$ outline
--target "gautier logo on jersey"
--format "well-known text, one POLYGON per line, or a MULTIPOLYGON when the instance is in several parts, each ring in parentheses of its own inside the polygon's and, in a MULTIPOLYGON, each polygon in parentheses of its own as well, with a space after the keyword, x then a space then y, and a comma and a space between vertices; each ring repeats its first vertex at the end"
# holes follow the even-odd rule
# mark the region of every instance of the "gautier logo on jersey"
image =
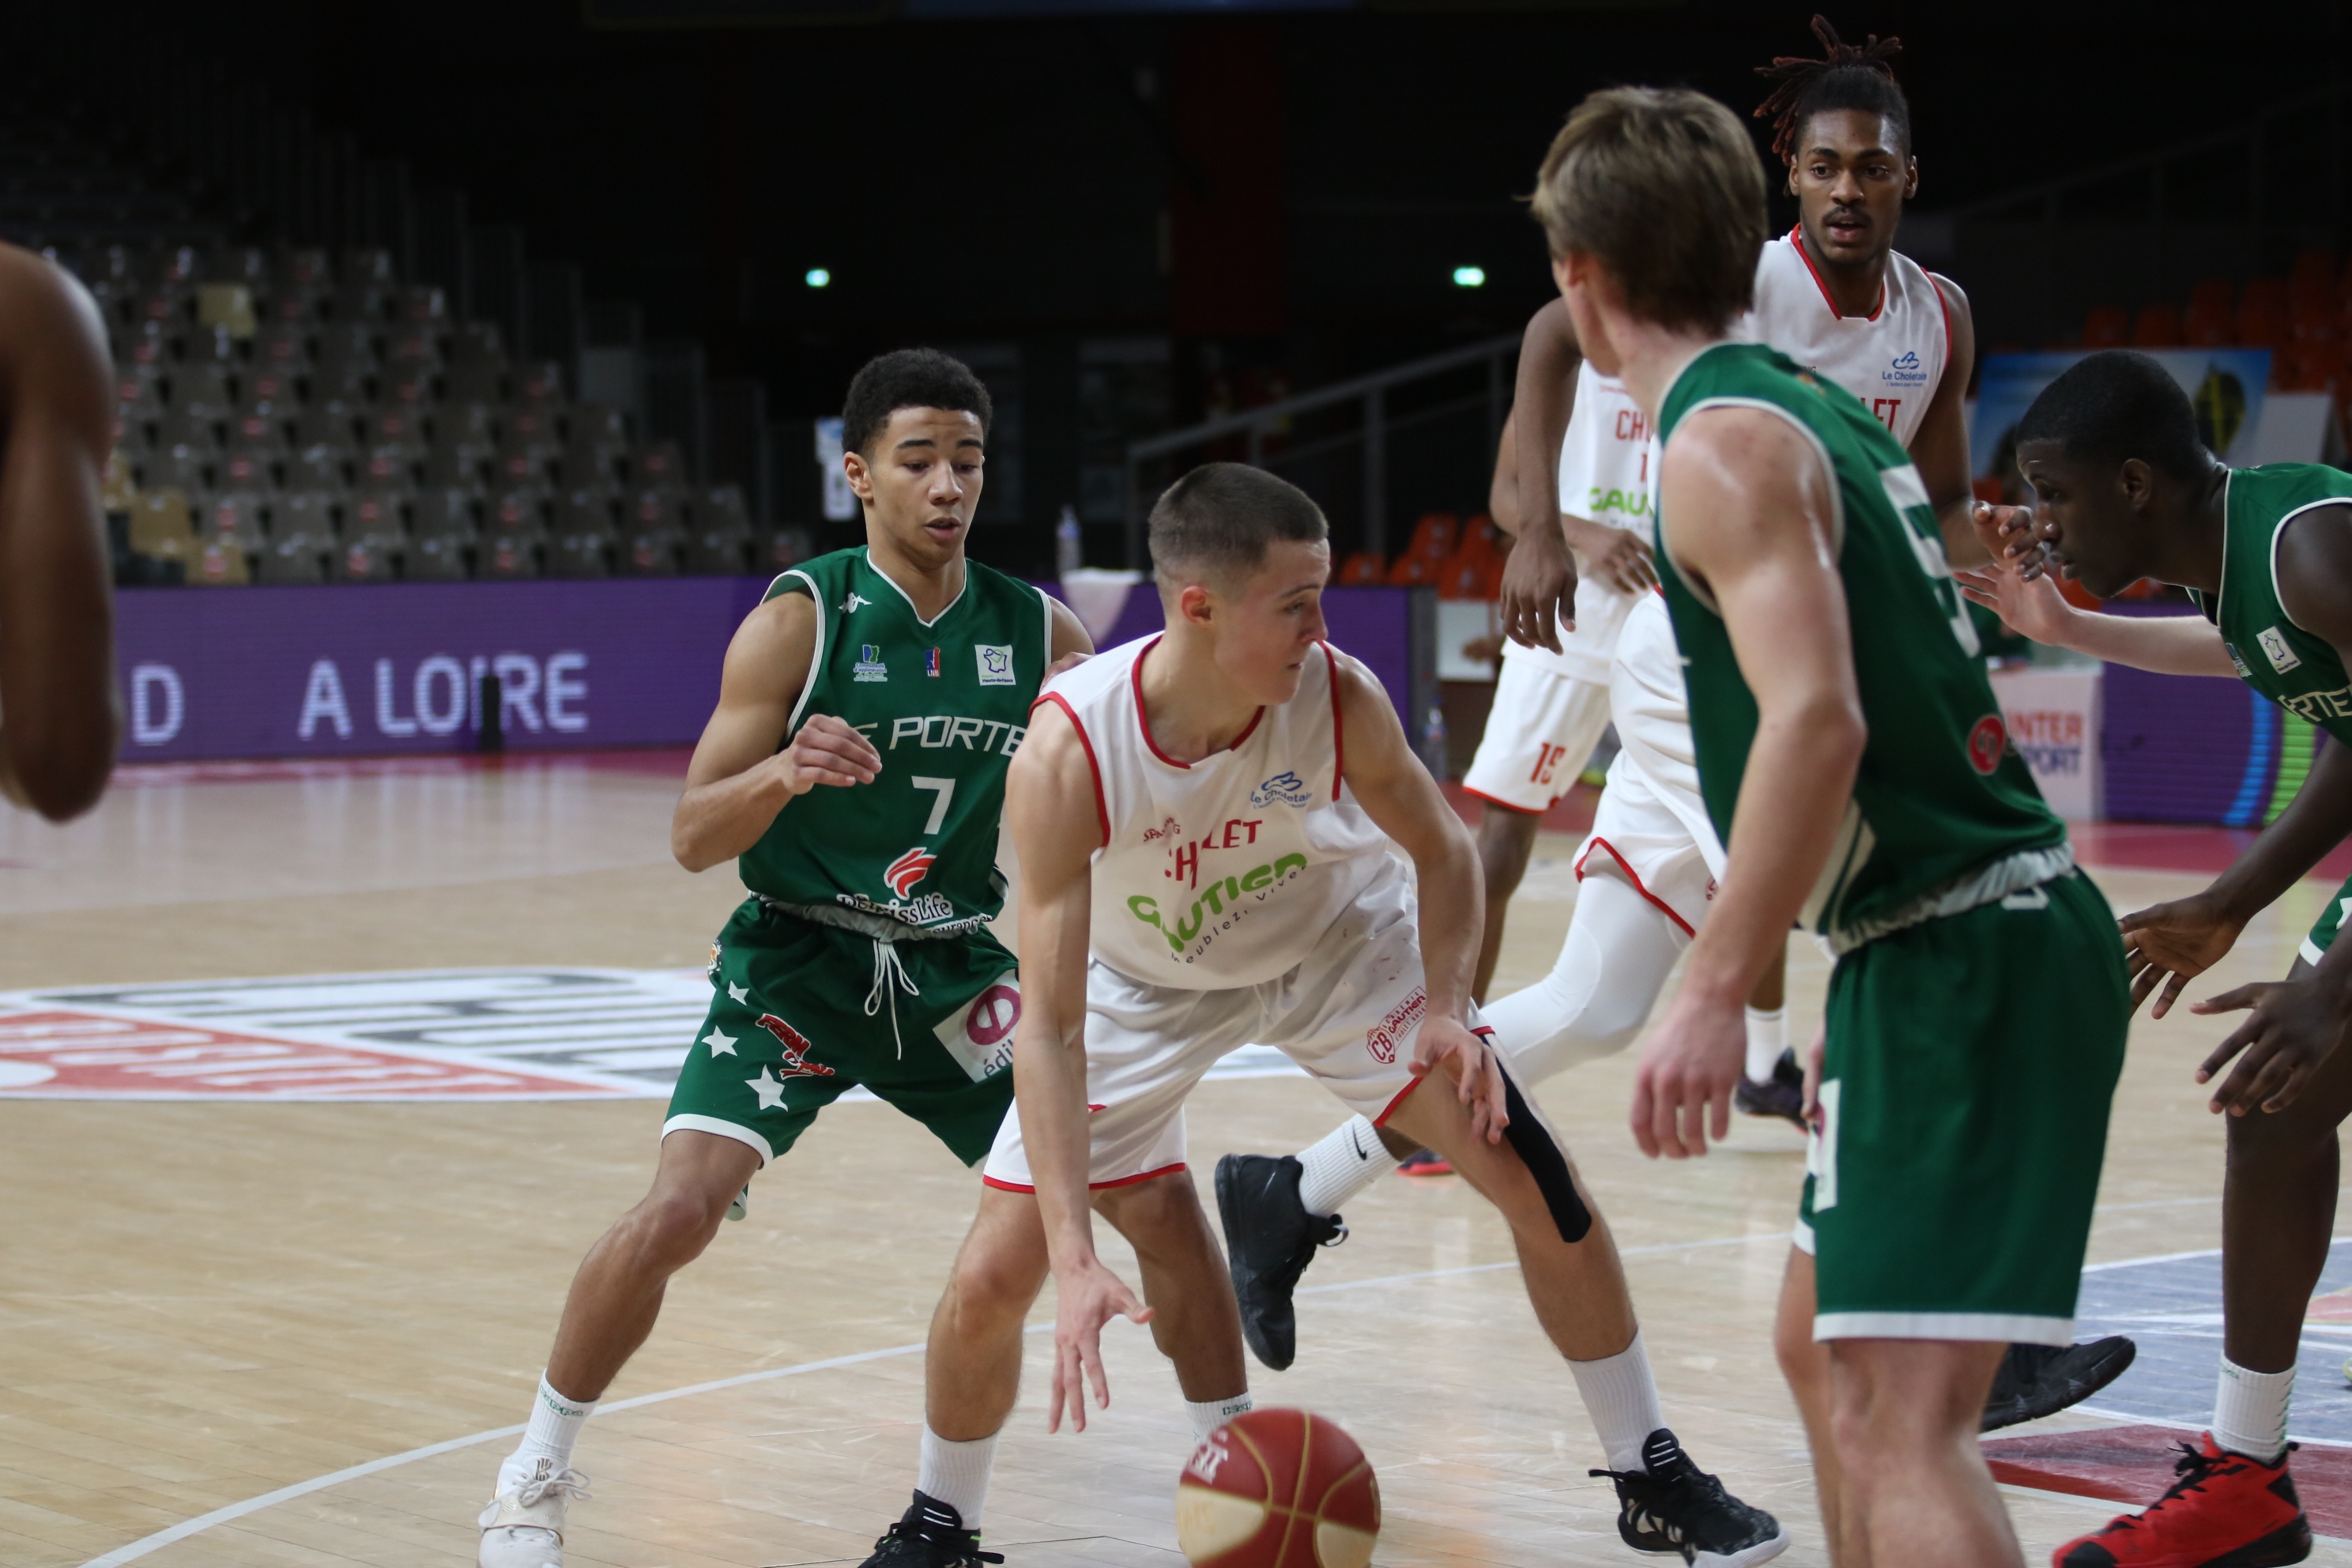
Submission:
POLYGON ((1199 895, 1181 916, 1174 916, 1172 924, 1163 918, 1159 901, 1147 895, 1135 895, 1126 901, 1131 914, 1140 921, 1161 931, 1175 953, 1183 954, 1210 918, 1237 915, 1245 898, 1252 896, 1260 900, 1275 886, 1307 868, 1305 857, 1295 853, 1280 857, 1271 864, 1262 864, 1237 877, 1213 878, 1199 887, 1199 895))
POLYGON ((885 683, 887 679, 887 667, 881 658, 877 645, 861 645, 861 658, 854 667, 854 683, 885 683))
POLYGON ((982 687, 1010 686, 1016 684, 1013 648, 1010 645, 974 645, 978 671, 978 682, 982 687))

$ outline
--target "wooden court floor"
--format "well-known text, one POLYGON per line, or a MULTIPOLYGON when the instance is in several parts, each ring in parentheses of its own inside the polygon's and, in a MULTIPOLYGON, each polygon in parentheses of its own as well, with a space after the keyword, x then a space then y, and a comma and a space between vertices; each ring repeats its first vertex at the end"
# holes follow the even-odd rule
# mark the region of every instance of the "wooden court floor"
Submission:
MULTIPOLYGON (((467 1564, 493 1468, 527 1409, 568 1279, 583 1248, 642 1191, 653 1164, 661 1103, 283 1104, 0 1100, 0 1565, 467 1564)), ((675 766, 271 770, 138 777, 67 830, 0 817, 0 987, 517 963, 695 966, 738 894, 725 871, 688 878, 666 855, 675 766)), ((920 1339, 976 1185, 919 1127, 876 1103, 838 1106, 754 1188, 751 1213, 674 1284, 655 1340, 625 1373, 580 1447, 597 1498, 574 1509, 570 1562, 635 1568, 745 1568, 859 1559, 911 1487, 920 1412, 920 1339)), ((1313 1267, 1295 1370, 1255 1377, 1258 1397, 1335 1415, 1378 1465, 1388 1519, 1377 1561, 1402 1565, 1628 1563, 1573 1383, 1533 1326, 1501 1226, 1457 1182, 1389 1180, 1347 1212, 1354 1237, 1313 1267)), ((1700 1461, 1793 1526, 1792 1565, 1822 1563, 1801 1432, 1771 1363, 1767 1332, 1801 1168, 1795 1133, 1750 1122, 1702 1163, 1650 1164, 1624 1131, 1631 1056, 1581 1068, 1542 1089, 1623 1247, 1670 1419, 1700 1461)), ((1190 1445, 1173 1384, 1140 1330, 1110 1332, 1115 1404, 1084 1436, 1045 1435, 1035 1376, 1000 1451, 986 1529, 1014 1568, 1176 1564, 1170 1493, 1190 1445)), ((2221 1139, 2189 1074, 2226 1025, 2188 1017, 2136 1026, 2091 1251, 2098 1262, 2215 1247, 2221 1139)), ((1291 1150, 1333 1123, 1336 1104, 1299 1079, 1212 1082, 1192 1110, 1196 1173, 1226 1149, 1291 1150)), ((1501 984, 1522 985, 1549 965, 1569 911, 1570 839, 1549 834, 1514 911, 1501 984)), ((2282 973, 2324 889, 2309 884, 2248 933, 2214 987, 2282 973)), ((2107 1503, 2011 1488, 2008 1500, 2032 1560, 2116 1510, 2107 1503)), ((2104 869, 2098 881, 2125 908, 2201 886, 2195 874, 2104 869)), ((1792 946, 1794 1026, 1811 1032, 1826 972, 1810 946, 1792 946)), ((2352 1546, 2326 1542, 2312 1562, 2352 1564, 2352 1546)))

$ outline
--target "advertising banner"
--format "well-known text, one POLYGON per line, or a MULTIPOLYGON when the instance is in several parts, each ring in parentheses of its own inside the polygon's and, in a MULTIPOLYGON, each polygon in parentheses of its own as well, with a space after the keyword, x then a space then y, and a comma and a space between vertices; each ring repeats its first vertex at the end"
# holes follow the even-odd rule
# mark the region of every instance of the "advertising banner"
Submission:
MULTIPOLYGON (((2209 447, 2226 462, 2244 463, 2262 418, 2270 368, 2270 351, 2265 349, 2205 348, 2150 351, 2190 397, 2201 435, 2209 447)), ((2035 397, 2063 371, 2084 357, 2084 350, 2052 353, 1988 354, 1983 360, 1971 435, 1971 469, 1976 476, 2008 479, 2013 473, 2014 428, 2035 397)))

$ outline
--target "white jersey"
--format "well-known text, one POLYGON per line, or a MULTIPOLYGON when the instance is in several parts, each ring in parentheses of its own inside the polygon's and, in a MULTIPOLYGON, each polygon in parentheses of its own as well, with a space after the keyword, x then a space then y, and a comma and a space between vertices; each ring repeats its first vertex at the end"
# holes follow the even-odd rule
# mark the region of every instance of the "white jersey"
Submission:
MULTIPOLYGON (((1646 416, 1617 378, 1602 375, 1587 361, 1580 363, 1570 419, 1563 440, 1559 470, 1559 510, 1619 530, 1647 531, 1652 525, 1650 495, 1656 447, 1646 416)), ((1606 685, 1617 635, 1634 599, 1601 580, 1579 553, 1574 627, 1560 627, 1561 653, 1528 647, 1506 638, 1503 658, 1528 661, 1570 679, 1606 685)))
POLYGON ((1841 317, 1817 270, 1793 232, 1764 245, 1756 272, 1754 305, 1733 330, 1739 341, 1765 343, 1857 396, 1907 449, 1950 361, 1949 310, 1941 291, 1919 265, 1899 253, 1889 254, 1879 308, 1868 316, 1841 317))
POLYGON ((1094 773, 1101 843, 1092 866, 1091 948, 1094 961, 1150 985, 1207 991, 1253 986, 1297 968, 1375 881, 1409 874, 1340 779, 1345 742, 1338 701, 1335 653, 1323 644, 1306 661, 1298 691, 1288 702, 1262 710, 1232 748, 1188 765, 1166 756, 1150 735, 1140 687, 1143 657, 1160 639, 1157 635, 1096 656, 1049 682, 1039 700, 1059 705, 1077 727, 1094 773))

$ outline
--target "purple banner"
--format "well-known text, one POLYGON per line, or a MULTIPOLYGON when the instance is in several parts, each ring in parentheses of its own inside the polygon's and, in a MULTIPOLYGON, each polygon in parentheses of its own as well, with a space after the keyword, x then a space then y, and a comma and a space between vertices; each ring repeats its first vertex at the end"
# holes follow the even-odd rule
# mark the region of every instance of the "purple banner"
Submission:
MULTIPOLYGON (((723 655, 733 630, 766 590, 759 577, 654 580, 124 590, 117 597, 117 658, 127 721, 121 756, 128 763, 471 751, 480 722, 478 694, 485 672, 499 676, 504 741, 510 749, 567 750, 692 743, 715 705, 723 655)), ((1370 665, 1405 711, 1411 660, 1405 589, 1331 590, 1325 601, 1333 642, 1370 665)), ((1116 633, 1121 641, 1160 626, 1158 598, 1147 585, 1131 598, 1116 633)))

